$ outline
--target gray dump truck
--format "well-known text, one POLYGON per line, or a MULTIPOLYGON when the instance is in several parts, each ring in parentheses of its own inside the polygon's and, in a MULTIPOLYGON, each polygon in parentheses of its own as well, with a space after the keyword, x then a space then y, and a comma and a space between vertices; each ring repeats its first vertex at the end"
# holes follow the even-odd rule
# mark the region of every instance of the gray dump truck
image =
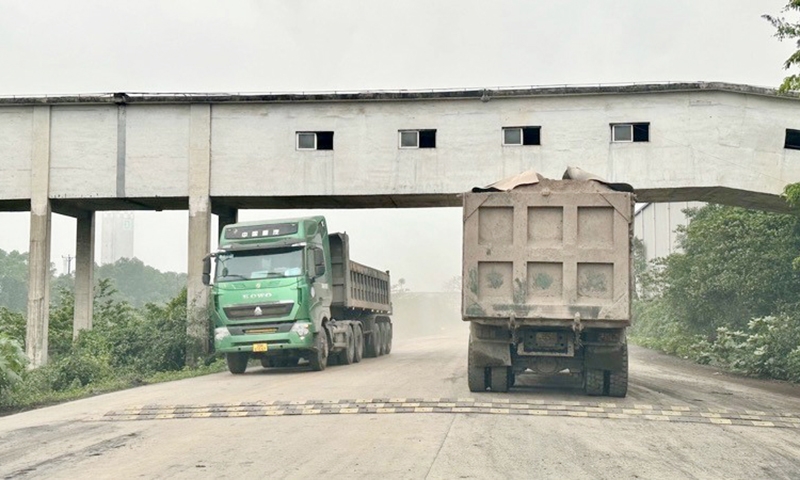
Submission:
MULTIPOLYGON (((631 187, 625 184, 609 184, 594 180, 549 180, 530 172, 516 178, 465 194, 463 205, 463 263, 462 318, 470 323, 468 362, 468 385, 472 392, 494 391, 505 392, 514 384, 516 375, 526 371, 545 375, 563 373, 581 377, 586 394, 625 397, 628 383, 628 362, 625 330, 630 324, 632 276, 631 246, 634 199, 631 187)), ((583 179, 589 175, 574 175, 583 179)))

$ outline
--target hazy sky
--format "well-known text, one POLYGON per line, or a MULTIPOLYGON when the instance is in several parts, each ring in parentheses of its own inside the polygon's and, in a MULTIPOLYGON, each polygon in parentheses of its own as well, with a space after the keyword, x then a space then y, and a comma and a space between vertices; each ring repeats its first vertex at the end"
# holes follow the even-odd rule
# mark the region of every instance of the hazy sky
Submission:
MULTIPOLYGON (((535 1, 409 0, 398 2, 340 0, 228 1, 70 1, 0 0, 0 95, 117 92, 255 92, 449 88, 664 81, 719 81, 776 87, 786 73, 780 68, 792 50, 792 43, 778 43, 762 13, 778 13, 787 0, 612 0, 535 1)), ((349 231, 355 260, 392 272, 394 280, 403 277, 414 290, 438 290, 447 279, 461 273, 460 209, 325 211, 332 229, 349 231)), ((135 256, 162 270, 186 271, 186 212, 136 213, 135 256)), ((28 250, 28 213, 0 213, 0 250, 28 250)), ((62 255, 74 254, 75 223, 69 218, 54 215, 52 258, 60 270, 62 255)), ((292 211, 272 212, 242 211, 241 220, 297 215, 292 211)))

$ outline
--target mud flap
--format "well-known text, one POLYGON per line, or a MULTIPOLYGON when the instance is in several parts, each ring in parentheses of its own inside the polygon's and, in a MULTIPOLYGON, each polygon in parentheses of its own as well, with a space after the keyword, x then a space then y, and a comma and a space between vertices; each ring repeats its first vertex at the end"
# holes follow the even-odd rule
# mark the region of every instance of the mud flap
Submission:
POLYGON ((469 344, 469 355, 470 365, 477 367, 496 367, 511 366, 511 354, 509 344, 505 342, 497 342, 477 340, 473 334, 471 334, 469 344))
POLYGON ((587 368, 601 370, 618 371, 623 369, 623 344, 602 346, 589 346, 585 347, 585 364, 587 368))

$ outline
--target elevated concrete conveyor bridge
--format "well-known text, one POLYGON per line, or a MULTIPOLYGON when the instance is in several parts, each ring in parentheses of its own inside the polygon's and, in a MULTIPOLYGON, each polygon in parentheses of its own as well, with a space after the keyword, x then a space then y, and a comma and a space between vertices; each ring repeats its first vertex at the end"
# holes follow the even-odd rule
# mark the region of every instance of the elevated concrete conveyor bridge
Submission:
POLYGON ((800 180, 800 97, 753 86, 701 82, 681 83, 423 91, 305 93, 293 94, 114 94, 0 98, 0 211, 31 211, 27 351, 35 366, 47 362, 48 291, 51 211, 77 218, 75 331, 91 327, 95 212, 106 210, 189 210, 188 296, 191 315, 189 332, 199 345, 205 345, 207 292, 201 281, 201 261, 210 248, 211 214, 220 215, 220 227, 236 221, 239 208, 366 208, 460 206, 459 193, 531 169, 553 178, 572 165, 608 179, 633 184, 641 202, 706 201, 779 212, 788 210, 780 195, 785 185, 800 180))

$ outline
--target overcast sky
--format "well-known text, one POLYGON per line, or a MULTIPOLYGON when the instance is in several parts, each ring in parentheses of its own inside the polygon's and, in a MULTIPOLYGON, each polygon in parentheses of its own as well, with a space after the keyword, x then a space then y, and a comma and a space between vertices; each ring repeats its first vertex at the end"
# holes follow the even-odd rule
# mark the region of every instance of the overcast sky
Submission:
MULTIPOLYGON (((779 12, 787 0, 610 0, 536 1, 408 0, 401 2, 338 0, 116 1, 0 0, 0 95, 119 92, 263 92, 447 88, 667 81, 719 81, 776 87, 786 73, 781 67, 794 45, 773 39, 773 29, 760 15, 779 12)), ((332 229, 349 231, 355 260, 392 272, 394 280, 403 277, 414 291, 438 291, 447 279, 461 273, 460 209, 325 211, 332 229)), ((186 271, 186 212, 136 213, 135 256, 162 270, 186 271)), ((0 213, 0 249, 28 251, 28 213, 0 213)), ((74 254, 75 223, 69 218, 54 216, 52 257, 60 270, 62 255, 74 254)), ((275 212, 240 211, 241 220, 275 217, 275 212)), ((285 211, 277 216, 296 215, 285 211)))

